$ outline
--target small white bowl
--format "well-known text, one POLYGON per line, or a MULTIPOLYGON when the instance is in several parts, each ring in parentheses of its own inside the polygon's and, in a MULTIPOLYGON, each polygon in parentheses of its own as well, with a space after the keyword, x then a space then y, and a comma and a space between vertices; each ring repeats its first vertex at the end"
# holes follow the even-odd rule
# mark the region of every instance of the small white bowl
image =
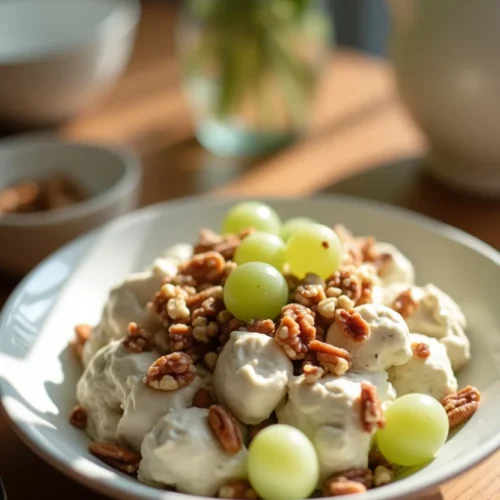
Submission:
POLYGON ((140 16, 140 5, 138 0, 3 0, 0 5, 0 120, 34 126, 48 125, 63 121, 78 112, 99 95, 115 81, 127 63, 135 36, 136 26, 140 16))
POLYGON ((90 195, 88 199, 67 207, 45 212, 0 215, 0 240, 2 248, 0 252, 0 270, 12 274, 24 274, 50 253, 82 233, 94 228, 130 210, 136 205, 140 183, 140 171, 138 159, 130 151, 88 144, 63 141, 47 135, 29 135, 0 141, 0 189, 23 180, 44 178, 56 173, 66 174, 76 181, 90 195))
MULTIPOLYGON (((181 241, 194 242, 200 227, 219 228, 225 213, 235 200, 199 197, 180 200, 148 208, 129 215, 68 245, 38 266, 21 284, 9 299, 0 319, 0 401, 11 424, 24 441, 46 461, 74 479, 96 490, 118 499, 141 500, 207 500, 199 497, 152 488, 110 468, 88 452, 89 437, 69 424, 68 415, 76 401, 75 387, 81 371, 68 346, 75 324, 98 321, 110 289, 130 273, 144 268, 167 247, 181 241)), ((376 488, 358 496, 341 497, 346 500, 402 500, 432 492, 440 484, 466 471, 500 448, 500 318, 498 314, 498 284, 500 280, 500 254, 482 242, 458 230, 407 211, 357 199, 337 196, 326 198, 267 200, 284 219, 296 216, 306 216, 327 224, 342 222, 356 234, 372 234, 379 240, 392 242, 406 254, 415 265, 418 284, 432 282, 453 296, 463 310, 469 322, 468 334, 472 345, 472 360, 459 374, 459 386, 474 385, 482 392, 480 409, 447 443, 434 461, 413 475, 382 488, 376 488)))

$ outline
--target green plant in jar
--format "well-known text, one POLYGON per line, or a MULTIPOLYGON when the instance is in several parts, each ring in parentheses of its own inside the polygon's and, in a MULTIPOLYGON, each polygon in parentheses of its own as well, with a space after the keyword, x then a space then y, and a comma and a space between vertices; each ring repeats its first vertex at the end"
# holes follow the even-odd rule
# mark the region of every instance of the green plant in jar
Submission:
POLYGON ((190 0, 181 30, 181 56, 184 80, 198 131, 201 135, 209 129, 223 135, 225 144, 241 142, 240 149, 265 150, 301 132, 305 124, 318 75, 328 51, 331 34, 331 24, 320 0, 190 0))

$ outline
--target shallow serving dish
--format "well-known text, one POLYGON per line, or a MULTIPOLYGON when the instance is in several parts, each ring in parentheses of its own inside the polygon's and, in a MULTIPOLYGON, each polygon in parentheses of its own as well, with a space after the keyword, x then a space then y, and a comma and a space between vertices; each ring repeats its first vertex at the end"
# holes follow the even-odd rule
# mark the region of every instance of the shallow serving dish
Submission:
MULTIPOLYGON (((118 498, 146 499, 181 498, 185 495, 150 488, 105 466, 87 452, 88 438, 68 423, 68 414, 75 402, 75 385, 80 371, 67 346, 77 322, 97 322, 109 289, 127 274, 144 267, 167 246, 180 241, 194 241, 201 226, 218 229, 224 213, 235 201, 204 198, 191 198, 145 209, 125 217, 68 245, 38 266, 21 284, 9 300, 0 320, 0 400, 14 428, 33 450, 58 469, 90 487, 118 498)), ((481 407, 471 421, 449 440, 442 452, 432 463, 406 479, 355 497, 360 500, 385 500, 410 497, 432 491, 441 483, 465 471, 500 447, 499 393, 500 387, 500 321, 496 288, 500 278, 500 255, 496 251, 472 237, 453 228, 405 211, 351 198, 337 197, 293 200, 266 200, 285 218, 301 215, 329 224, 342 222, 356 234, 372 234, 399 247, 415 264, 418 283, 432 282, 453 295, 468 317, 473 354, 471 362, 459 376, 459 386, 470 384, 477 386, 483 395, 481 407)))

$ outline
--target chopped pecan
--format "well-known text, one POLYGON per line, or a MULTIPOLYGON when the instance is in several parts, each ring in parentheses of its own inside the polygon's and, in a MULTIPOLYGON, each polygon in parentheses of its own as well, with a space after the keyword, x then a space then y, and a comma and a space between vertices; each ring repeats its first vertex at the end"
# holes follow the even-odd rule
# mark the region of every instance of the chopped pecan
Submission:
POLYGON ((448 415, 450 429, 460 424, 472 416, 478 409, 481 396, 479 390, 472 386, 468 385, 463 389, 453 394, 448 395, 443 398, 441 402, 448 415))
POLYGON ((412 289, 409 288, 398 295, 391 305, 392 309, 399 313, 403 318, 407 318, 415 313, 418 308, 419 304, 414 298, 412 293, 412 289))
POLYGON ((283 348, 288 357, 293 360, 303 359, 307 351, 307 346, 311 340, 315 339, 316 330, 314 324, 314 317, 311 310, 300 304, 293 303, 287 305, 282 308, 280 322, 275 334, 275 339, 283 348))
POLYGON ((413 357, 418 358, 423 360, 427 359, 430 355, 431 353, 429 347, 429 345, 423 342, 418 342, 420 343, 412 343, 411 347, 413 355, 413 357))
POLYGON ((238 267, 236 263, 232 261, 226 261, 222 274, 221 278, 220 283, 222 286, 226 284, 227 279, 234 270, 238 267))
POLYGON ((337 305, 337 298, 331 297, 325 299, 318 303, 316 312, 329 323, 333 322, 335 317, 335 313, 337 305))
POLYGON ((312 340, 309 345, 310 350, 316 353, 318 361, 325 370, 337 376, 342 376, 350 368, 352 364, 351 362, 352 358, 349 352, 344 349, 316 340, 312 340))
POLYGON ((181 352, 176 352, 163 356, 159 358, 150 366, 143 382, 155 389, 169 391, 177 390, 191 383, 194 379, 196 375, 196 369, 191 358, 188 354, 181 352))
POLYGON ((394 475, 394 471, 390 468, 380 465, 375 468, 373 475, 373 486, 378 487, 383 486, 392 482, 394 475))
POLYGON ((277 423, 277 419, 275 414, 273 413, 269 418, 263 421, 258 424, 249 426, 248 433, 248 444, 252 443, 251 442, 260 431, 269 426, 277 423))
POLYGON ((225 408, 219 405, 212 405, 209 409, 208 420, 209 426, 211 430, 220 443, 223 449, 230 454, 235 454, 239 452, 242 447, 243 441, 241 431, 237 422, 230 412, 225 408))
POLYGON ((219 489, 218 494, 218 498, 224 499, 228 499, 255 500, 259 498, 257 494, 248 481, 241 479, 237 480, 234 480, 224 485, 219 489))
POLYGON ((365 492, 373 486, 373 475, 370 469, 359 469, 351 469, 334 475, 325 481, 324 488, 324 492, 325 496, 338 496, 361 493, 365 492))
POLYGON ((198 286, 198 282, 191 276, 178 273, 172 277, 167 277, 163 278, 163 284, 171 284, 175 286, 178 286, 188 293, 188 295, 195 294, 198 286))
POLYGON ((193 310, 192 315, 193 320, 200 317, 208 317, 215 316, 224 309, 224 304, 222 299, 218 299, 213 297, 209 297, 197 308, 193 310))
POLYGON ((171 349, 174 351, 184 351, 188 349, 194 345, 193 328, 187 324, 177 323, 170 326, 168 330, 170 341, 171 349))
POLYGON ((194 248, 194 254, 204 253, 210 251, 214 251, 219 253, 227 260, 231 260, 242 239, 252 233, 253 229, 247 229, 238 234, 239 235, 232 234, 221 236, 209 229, 202 229, 199 234, 199 239, 194 248))
POLYGON ((209 287, 186 298, 186 302, 187 306, 191 309, 195 309, 201 306, 203 302, 210 298, 221 300, 223 299, 223 286, 209 286, 209 287))
POLYGON ((325 369, 312 363, 308 361, 302 364, 302 372, 304 375, 304 383, 311 385, 315 384, 319 380, 323 377, 325 373, 325 369))
POLYGON ((206 252, 194 255, 191 259, 179 265, 179 273, 182 274, 191 276, 200 283, 207 283, 218 284, 222 276, 225 264, 225 259, 220 253, 213 251, 206 252))
POLYGON ((356 272, 356 268, 349 266, 340 267, 330 278, 327 279, 326 289, 333 287, 341 290, 341 294, 345 295, 355 303, 360 299, 362 291, 361 282, 356 272))
POLYGON ((261 333, 269 336, 273 336, 275 332, 275 324, 270 318, 265 320, 252 320, 248 322, 245 328, 247 331, 252 332, 261 333))
POLYGON ((83 353, 83 349, 85 344, 90 337, 92 332, 92 326, 88 324, 77 324, 74 329, 75 335, 74 339, 70 342, 70 346, 73 351, 78 358, 81 359, 83 353))
POLYGON ((75 406, 72 410, 70 414, 69 419, 70 424, 79 429, 85 429, 87 426, 87 421, 88 415, 86 409, 81 406, 75 406))
POLYGON ((359 397, 359 401, 361 424, 365 432, 372 433, 376 428, 381 429, 385 426, 385 420, 380 400, 378 396, 376 388, 371 383, 365 382, 361 382, 361 392, 359 397))
POLYGON ((128 324, 128 335, 124 338, 123 343, 124 348, 129 351, 133 353, 140 353, 152 350, 154 345, 154 337, 152 333, 133 322, 128 324))
POLYGON ((162 323, 166 328, 170 324, 170 320, 173 319, 178 321, 183 320, 184 322, 188 320, 190 312, 186 305, 186 300, 189 294, 183 287, 171 283, 167 283, 162 285, 160 289, 155 295, 152 302, 148 304, 148 308, 159 316, 162 323))
POLYGON ((360 314, 353 309, 343 310, 345 309, 337 309, 335 315, 335 323, 342 333, 355 342, 363 343, 369 338, 370 330, 368 323, 364 320, 360 314))
POLYGON ((211 351, 205 354, 203 359, 205 364, 209 371, 214 371, 218 359, 218 355, 215 351, 211 351))
POLYGON ((314 284, 302 284, 297 287, 294 296, 294 300, 298 303, 310 308, 310 309, 314 310, 319 303, 326 298, 325 291, 323 286, 314 284))
POLYGON ((112 467, 128 474, 135 474, 138 470, 141 459, 140 455, 123 447, 114 444, 99 442, 92 442, 89 446, 89 451, 98 458, 112 467))
POLYGON ((207 320, 207 317, 199 316, 192 321, 193 332, 193 336, 196 341, 204 343, 209 343, 217 336, 219 332, 219 328, 216 322, 207 320))
POLYGON ((204 408, 209 409, 215 402, 210 390, 203 388, 199 388, 195 394, 193 398, 192 406, 199 408, 204 408))

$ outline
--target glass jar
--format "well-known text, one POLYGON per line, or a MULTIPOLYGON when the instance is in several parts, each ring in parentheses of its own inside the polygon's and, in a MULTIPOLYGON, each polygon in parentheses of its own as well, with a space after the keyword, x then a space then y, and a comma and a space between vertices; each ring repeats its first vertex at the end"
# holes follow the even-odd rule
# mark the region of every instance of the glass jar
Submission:
POLYGON ((304 129, 318 77, 330 51, 332 25, 322 0, 189 0, 185 5, 179 24, 178 43, 183 82, 195 124, 196 135, 201 144, 214 153, 225 156, 243 156, 266 154, 285 145, 296 138, 304 129))

